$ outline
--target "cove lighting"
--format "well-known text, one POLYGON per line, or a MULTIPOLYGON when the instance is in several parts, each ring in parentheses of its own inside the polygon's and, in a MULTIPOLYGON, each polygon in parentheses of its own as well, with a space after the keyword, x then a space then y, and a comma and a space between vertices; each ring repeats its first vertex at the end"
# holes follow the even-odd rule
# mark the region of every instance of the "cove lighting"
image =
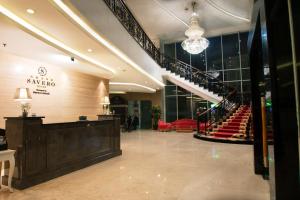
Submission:
POLYGON ((126 94, 126 92, 122 91, 110 91, 109 94, 126 94))
POLYGON ((89 57, 70 47, 59 41, 34 26, 22 19, 9 10, 4 7, 5 6, 0 5, 0 13, 1 13, 9 18, 26 29, 33 33, 52 44, 68 52, 69 53, 74 55, 90 63, 106 70, 112 73, 113 74, 115 74, 115 71, 109 67, 89 57))
POLYGON ((109 85, 119 85, 130 86, 134 86, 143 88, 148 90, 152 92, 156 92, 156 90, 152 88, 142 85, 134 83, 130 83, 118 82, 109 82, 109 85))
POLYGON ((36 12, 32 9, 29 8, 25 11, 30 14, 34 14, 36 12))
POLYGON ((77 15, 61 0, 51 0, 61 9, 73 20, 82 28, 99 42, 110 50, 127 63, 133 67, 137 70, 145 75, 154 81, 161 86, 165 86, 164 83, 163 83, 155 78, 149 74, 143 69, 130 59, 118 49, 111 44, 102 37, 95 31, 77 15))

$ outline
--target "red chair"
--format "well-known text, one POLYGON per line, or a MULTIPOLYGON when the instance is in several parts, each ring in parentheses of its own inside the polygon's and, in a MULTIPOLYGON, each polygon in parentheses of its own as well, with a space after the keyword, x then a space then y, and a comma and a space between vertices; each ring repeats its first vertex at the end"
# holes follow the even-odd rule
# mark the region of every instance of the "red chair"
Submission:
POLYGON ((158 130, 161 131, 171 131, 173 128, 171 123, 167 123, 161 120, 159 120, 158 123, 158 130))

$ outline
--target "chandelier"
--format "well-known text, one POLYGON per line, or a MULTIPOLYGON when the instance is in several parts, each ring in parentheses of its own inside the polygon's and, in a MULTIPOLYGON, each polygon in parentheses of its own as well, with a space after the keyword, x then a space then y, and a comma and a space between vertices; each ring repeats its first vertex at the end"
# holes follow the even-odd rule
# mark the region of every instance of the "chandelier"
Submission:
POLYGON ((181 45, 183 49, 191 54, 198 54, 205 50, 208 46, 209 45, 209 41, 205 38, 201 36, 204 34, 204 29, 199 26, 198 17, 199 16, 195 13, 194 8, 196 3, 194 2, 192 3, 193 9, 193 13, 190 19, 190 25, 189 29, 185 31, 185 35, 188 37, 187 39, 183 41, 181 45))

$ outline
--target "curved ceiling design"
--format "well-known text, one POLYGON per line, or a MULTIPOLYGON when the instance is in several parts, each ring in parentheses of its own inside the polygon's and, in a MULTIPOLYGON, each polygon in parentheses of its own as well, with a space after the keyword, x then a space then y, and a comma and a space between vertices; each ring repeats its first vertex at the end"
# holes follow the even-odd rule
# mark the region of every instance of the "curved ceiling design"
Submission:
POLYGON ((136 88, 138 88, 143 90, 145 89, 149 91, 147 92, 156 92, 156 90, 152 88, 139 84, 127 82, 109 82, 110 87, 113 86, 112 90, 115 91, 128 91, 126 92, 132 91, 136 88))
POLYGON ((52 45, 61 49, 68 52, 69 53, 78 57, 81 59, 106 70, 106 71, 110 72, 111 77, 115 74, 115 70, 114 70, 100 62, 93 59, 68 46, 62 42, 58 40, 34 26, 22 19, 6 8, 1 5, 0 6, 0 13, 1 13, 6 16, 13 21, 24 28, 28 31, 48 42, 52 45))
MULTIPOLYGON (((67 68, 81 72, 108 79, 114 82, 125 82, 123 83, 133 82, 146 87, 127 86, 123 89, 132 88, 131 92, 152 92, 154 88, 158 90, 162 87, 163 83, 159 84, 148 76, 138 70, 122 59, 107 47, 92 37, 57 6, 53 2, 53 0, 46 1, 26 0, 26 3, 22 3, 22 0, 1 0, 0 17, 0 22, 1 42, 7 44, 5 48, 1 46, 0 52, 13 54, 21 56, 25 58, 34 59, 49 64, 67 68), (75 61, 69 58, 74 57, 75 61), (31 9, 31 12, 26 11, 31 9)), ((108 43, 111 41, 105 37, 108 43)), ((101 36, 103 34, 96 32, 101 36)), ((79 12, 77 16, 81 16, 79 12)))
POLYGON ((204 0, 213 7, 222 12, 223 12, 223 13, 235 18, 248 22, 250 22, 250 19, 236 15, 237 14, 233 14, 233 12, 230 12, 221 7, 211 0, 204 0))
MULTIPOLYGON (((163 40, 166 41, 178 41, 184 39, 184 32, 187 28, 190 17, 192 13, 191 4, 192 0, 151 0, 153 1, 145 0, 126 0, 126 4, 130 9, 145 31, 153 41, 163 40)), ((193 0, 197 2, 196 10, 200 19, 200 25, 206 30, 205 37, 207 37, 241 31, 245 31, 249 30, 251 13, 253 5, 253 0, 193 0)))
POLYGON ((148 73, 139 66, 118 49, 102 37, 95 31, 74 12, 73 12, 71 8, 66 5, 62 0, 52 0, 58 7, 76 23, 96 40, 106 47, 116 55, 124 61, 142 73, 147 76, 161 86, 165 85, 160 81, 155 78, 148 73))

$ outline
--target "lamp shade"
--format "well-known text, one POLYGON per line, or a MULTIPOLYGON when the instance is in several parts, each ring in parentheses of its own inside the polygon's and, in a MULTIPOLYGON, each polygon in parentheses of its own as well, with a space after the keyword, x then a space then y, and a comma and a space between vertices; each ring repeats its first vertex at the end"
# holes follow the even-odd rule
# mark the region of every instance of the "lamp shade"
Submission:
POLYGON ((109 97, 107 96, 106 96, 102 98, 101 104, 104 105, 109 105, 110 103, 109 97))
POLYGON ((16 92, 14 96, 14 99, 17 101, 30 101, 32 98, 30 93, 29 88, 18 88, 17 87, 16 92))

